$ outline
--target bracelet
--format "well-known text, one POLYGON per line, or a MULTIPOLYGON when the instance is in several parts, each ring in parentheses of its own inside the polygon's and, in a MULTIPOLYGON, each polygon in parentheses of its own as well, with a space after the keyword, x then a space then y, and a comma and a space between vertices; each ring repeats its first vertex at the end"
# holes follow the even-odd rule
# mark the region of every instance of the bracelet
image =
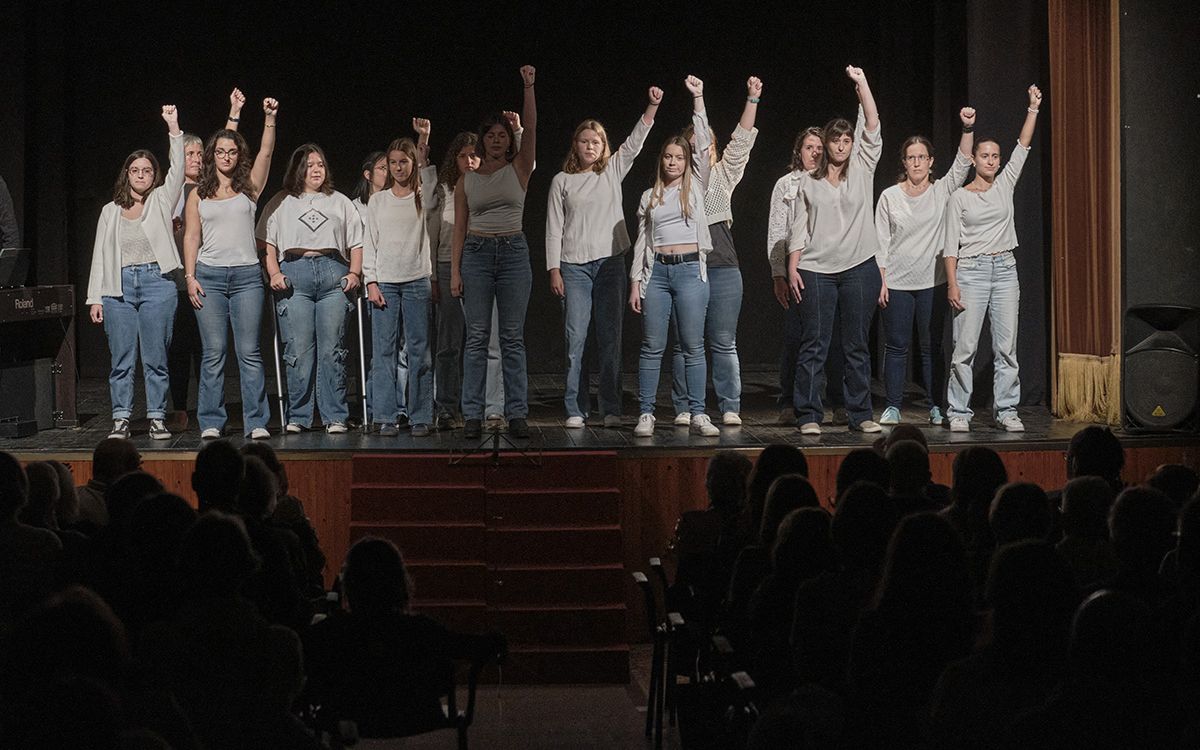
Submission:
POLYGON ((192 279, 195 277, 191 274, 185 274, 183 278, 186 280, 191 279, 192 279))
POLYGON ((963 125, 962 128, 962 133, 967 134, 973 133, 974 129, 973 126, 963 125))
POLYGON ((231 117, 227 117, 227 121, 236 123, 240 122, 240 118, 229 116, 231 117))
POLYGON ((531 83, 532 84, 525 85, 524 88, 527 89, 531 88, 535 85, 531 83))
POLYGON ((264 124, 264 127, 267 128, 273 128, 276 126, 273 124, 264 124))
POLYGON ((1027 108, 1027 112, 1034 114, 1038 114, 1040 111, 1039 109, 1035 109, 1031 107, 1027 108))
POLYGON ((703 97, 703 94, 698 94, 700 95, 696 95, 692 98, 696 99, 699 99, 703 97))
POLYGON ((747 97, 747 101, 750 103, 757 104, 761 101, 760 97, 747 97))

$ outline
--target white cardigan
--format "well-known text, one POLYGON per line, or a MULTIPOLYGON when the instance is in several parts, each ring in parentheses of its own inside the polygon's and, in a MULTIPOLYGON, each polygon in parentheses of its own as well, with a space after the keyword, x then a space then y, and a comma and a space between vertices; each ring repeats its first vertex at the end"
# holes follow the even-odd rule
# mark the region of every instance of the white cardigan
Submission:
MULTIPOLYGON (((143 230, 150 243, 161 272, 165 275, 182 267, 173 232, 173 219, 185 179, 183 133, 169 137, 169 170, 163 184, 153 190, 145 201, 141 218, 143 230)), ((87 305, 102 304, 103 296, 122 297, 121 257, 119 233, 121 207, 113 201, 102 207, 97 227, 86 299, 87 305)))

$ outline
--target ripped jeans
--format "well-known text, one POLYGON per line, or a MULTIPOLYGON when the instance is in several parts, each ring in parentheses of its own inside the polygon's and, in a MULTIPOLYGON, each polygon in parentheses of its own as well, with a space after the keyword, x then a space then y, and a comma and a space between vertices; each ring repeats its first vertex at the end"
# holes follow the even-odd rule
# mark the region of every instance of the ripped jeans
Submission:
POLYGON ((347 316, 354 308, 339 284, 347 271, 346 265, 334 257, 322 256, 290 257, 281 262, 281 270, 292 284, 285 292, 274 292, 275 307, 283 349, 289 412, 286 421, 308 428, 314 425, 314 406, 319 409, 323 423, 345 423, 349 415, 346 399, 346 360, 349 355, 344 343, 347 316))

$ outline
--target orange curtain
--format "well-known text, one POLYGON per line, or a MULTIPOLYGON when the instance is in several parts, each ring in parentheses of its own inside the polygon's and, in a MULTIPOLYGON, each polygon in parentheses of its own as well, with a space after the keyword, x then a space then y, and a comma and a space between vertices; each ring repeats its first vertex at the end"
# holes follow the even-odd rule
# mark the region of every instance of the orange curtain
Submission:
POLYGON ((1054 368, 1052 400, 1054 415, 1069 420, 1118 424, 1120 411, 1120 193, 1118 0, 1049 0, 1049 40, 1051 84, 1048 94, 1052 117, 1052 297, 1054 368))

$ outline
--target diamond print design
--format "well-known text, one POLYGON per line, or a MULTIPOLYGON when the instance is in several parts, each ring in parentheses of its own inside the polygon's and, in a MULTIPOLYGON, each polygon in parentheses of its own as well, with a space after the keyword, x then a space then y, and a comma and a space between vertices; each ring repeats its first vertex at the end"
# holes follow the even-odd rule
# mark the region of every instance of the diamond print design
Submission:
POLYGON ((312 232, 316 232, 322 225, 328 221, 328 217, 317 209, 311 207, 299 216, 299 221, 307 227, 312 232))

